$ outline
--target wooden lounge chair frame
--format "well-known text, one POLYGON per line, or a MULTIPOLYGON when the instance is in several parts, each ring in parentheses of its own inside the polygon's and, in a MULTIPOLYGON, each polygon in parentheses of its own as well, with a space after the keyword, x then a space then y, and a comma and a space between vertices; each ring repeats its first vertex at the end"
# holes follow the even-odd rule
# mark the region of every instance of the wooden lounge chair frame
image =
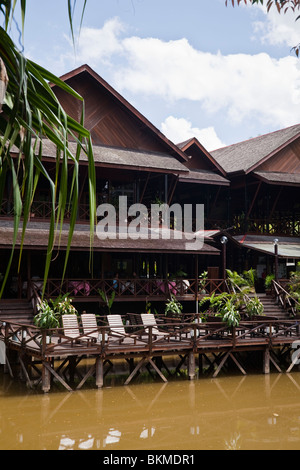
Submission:
POLYGON ((142 322, 146 330, 149 330, 149 327, 152 327, 152 335, 154 336, 155 340, 156 341, 165 338, 168 340, 170 339, 170 333, 159 330, 154 315, 150 313, 145 313, 147 314, 141 314, 141 316, 142 322))
POLYGON ((96 340, 96 342, 100 342, 101 334, 98 328, 96 317, 96 314, 84 313, 81 316, 81 320, 83 329, 83 333, 89 338, 92 338, 96 340))
POLYGON ((116 341, 120 342, 118 343, 120 344, 126 342, 131 342, 135 345, 138 338, 138 336, 134 334, 127 334, 126 332, 123 324, 121 315, 115 314, 109 314, 111 315, 107 315, 108 325, 109 323, 110 331, 109 340, 116 341))
POLYGON ((62 322, 64 331, 64 335, 66 339, 71 339, 71 343, 72 345, 74 341, 76 343, 85 342, 95 342, 95 338, 88 336, 90 335, 81 334, 80 332, 77 315, 72 314, 70 315, 66 314, 68 315, 62 315, 62 322))

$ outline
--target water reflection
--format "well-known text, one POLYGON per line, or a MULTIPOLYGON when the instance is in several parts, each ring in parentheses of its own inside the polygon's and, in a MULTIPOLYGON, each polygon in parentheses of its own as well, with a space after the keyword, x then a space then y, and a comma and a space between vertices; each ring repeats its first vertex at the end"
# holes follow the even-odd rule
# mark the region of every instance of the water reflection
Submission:
POLYGON ((224 377, 215 379, 199 379, 195 381, 181 380, 165 384, 153 383, 111 387, 100 390, 86 390, 74 393, 58 392, 45 395, 28 390, 25 386, 13 383, 0 373, 0 449, 54 449, 65 450, 78 449, 87 450, 91 449, 106 450, 144 449, 153 450, 166 449, 175 450, 220 449, 234 450, 241 449, 298 449, 300 444, 300 373, 280 374, 224 377))

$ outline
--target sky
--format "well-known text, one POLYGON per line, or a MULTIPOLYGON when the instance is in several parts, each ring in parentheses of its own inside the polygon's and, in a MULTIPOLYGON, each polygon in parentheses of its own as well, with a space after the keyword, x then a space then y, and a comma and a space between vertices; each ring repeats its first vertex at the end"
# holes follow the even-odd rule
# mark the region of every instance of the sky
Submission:
POLYGON ((77 12, 74 17, 76 40, 75 51, 72 43, 68 21, 67 4, 66 0, 30 0, 27 4, 24 43, 24 52, 26 56, 60 76, 83 64, 87 64, 123 96, 154 125, 176 144, 195 136, 209 151, 286 127, 300 123, 300 60, 291 49, 300 42, 300 20, 295 22, 296 16, 291 13, 284 15, 273 9, 268 14, 262 6, 225 6, 225 0, 88 0, 81 30, 78 37, 82 0, 77 0, 77 12))

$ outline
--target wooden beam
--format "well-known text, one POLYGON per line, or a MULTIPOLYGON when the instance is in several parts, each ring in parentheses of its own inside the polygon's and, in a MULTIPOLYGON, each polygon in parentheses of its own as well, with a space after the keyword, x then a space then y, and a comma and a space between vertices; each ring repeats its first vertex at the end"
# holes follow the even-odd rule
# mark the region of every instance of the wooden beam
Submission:
POLYGON ((248 211, 247 216, 246 218, 248 219, 251 213, 256 200, 262 184, 262 182, 261 180, 258 184, 256 191, 251 203, 250 207, 248 211))
POLYGON ((141 204, 146 190, 149 180, 150 176, 150 171, 147 176, 147 179, 144 185, 142 193, 140 199, 139 203, 141 204))

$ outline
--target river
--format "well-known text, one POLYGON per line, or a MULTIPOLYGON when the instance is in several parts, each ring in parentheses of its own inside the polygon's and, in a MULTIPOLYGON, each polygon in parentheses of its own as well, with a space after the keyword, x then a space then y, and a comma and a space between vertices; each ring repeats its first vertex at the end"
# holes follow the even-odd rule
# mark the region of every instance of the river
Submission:
POLYGON ((165 383, 154 381, 140 381, 128 386, 116 383, 99 390, 91 387, 80 391, 72 392, 57 389, 46 395, 36 390, 29 390, 24 383, 13 381, 0 369, 0 450, 45 450, 90 449, 110 451, 125 450, 268 450, 291 450, 300 448, 300 373, 260 375, 225 375, 215 379, 204 377, 191 381, 184 377, 165 383))

